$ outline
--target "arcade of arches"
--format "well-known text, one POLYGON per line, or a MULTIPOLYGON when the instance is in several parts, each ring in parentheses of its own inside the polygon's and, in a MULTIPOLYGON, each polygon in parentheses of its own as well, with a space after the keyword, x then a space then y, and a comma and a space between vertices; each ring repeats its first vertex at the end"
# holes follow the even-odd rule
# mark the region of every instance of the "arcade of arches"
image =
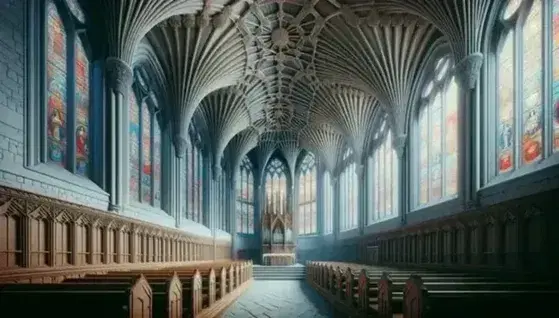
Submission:
POLYGON ((5 0, 0 8, 0 275, 30 268, 230 258, 251 260, 256 264, 293 264, 317 259, 379 264, 401 263, 546 272, 559 266, 557 253, 551 253, 559 238, 553 226, 558 223, 559 155, 559 0, 473 0, 465 1, 403 0, 350 1, 340 0, 127 0, 5 0))

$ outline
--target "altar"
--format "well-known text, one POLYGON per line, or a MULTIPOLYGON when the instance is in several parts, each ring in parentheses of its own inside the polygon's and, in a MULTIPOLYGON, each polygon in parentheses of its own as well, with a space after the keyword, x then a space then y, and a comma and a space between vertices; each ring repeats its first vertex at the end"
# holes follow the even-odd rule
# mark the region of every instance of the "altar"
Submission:
POLYGON ((287 206, 278 201, 286 198, 279 198, 270 201, 262 215, 262 265, 275 266, 286 266, 296 264, 295 244, 294 244, 292 227, 293 223, 292 214, 288 212, 287 206))
POLYGON ((296 263, 295 260, 295 254, 291 253, 265 253, 262 255, 263 259, 263 265, 274 266, 284 266, 293 265, 296 263))

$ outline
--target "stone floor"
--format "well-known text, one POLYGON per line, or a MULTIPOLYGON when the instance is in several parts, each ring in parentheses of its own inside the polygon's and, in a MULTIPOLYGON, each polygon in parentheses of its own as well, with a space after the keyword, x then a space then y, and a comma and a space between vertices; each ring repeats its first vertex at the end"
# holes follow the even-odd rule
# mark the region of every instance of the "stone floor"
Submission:
POLYGON ((298 317, 302 318, 327 317, 345 317, 342 315, 336 315, 328 302, 324 299, 304 281, 253 281, 251 286, 235 303, 231 305, 223 315, 224 318, 230 318, 234 317, 245 318, 293 318, 298 317))

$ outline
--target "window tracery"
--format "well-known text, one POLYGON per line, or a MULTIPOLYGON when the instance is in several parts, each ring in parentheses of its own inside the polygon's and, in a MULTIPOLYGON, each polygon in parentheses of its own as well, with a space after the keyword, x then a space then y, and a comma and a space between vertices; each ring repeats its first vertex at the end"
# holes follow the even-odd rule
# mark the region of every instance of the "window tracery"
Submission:
POLYGON ((316 192, 316 163, 314 155, 309 152, 304 158, 300 166, 299 189, 299 198, 298 202, 299 206, 299 234, 305 235, 306 234, 315 234, 317 231, 317 215, 316 192))

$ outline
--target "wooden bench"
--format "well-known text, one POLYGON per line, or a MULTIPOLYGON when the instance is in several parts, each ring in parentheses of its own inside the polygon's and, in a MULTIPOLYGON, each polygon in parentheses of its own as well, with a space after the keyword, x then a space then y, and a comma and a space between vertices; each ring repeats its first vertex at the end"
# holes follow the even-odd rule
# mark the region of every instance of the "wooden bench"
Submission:
MULTIPOLYGON (((343 310, 354 312, 364 316, 375 315, 382 317, 393 317, 393 313, 404 313, 404 297, 406 285, 410 276, 422 276, 422 288, 430 291, 432 295, 456 295, 460 294, 464 296, 475 295, 482 293, 502 298, 501 291, 505 292, 506 298, 510 298, 514 295, 525 295, 550 287, 547 283, 524 281, 520 280, 500 281, 494 277, 486 277, 465 273, 442 273, 425 271, 394 269, 362 266, 359 274, 354 273, 359 267, 354 264, 319 262, 315 263, 311 262, 307 264, 310 270, 309 278, 313 281, 312 285, 331 301, 343 306, 343 310), (348 265, 344 270, 336 264, 348 265), (391 270, 390 274, 382 270, 391 270)), ((455 316, 452 312, 446 312, 447 316, 455 316)), ((443 312, 443 307, 438 307, 443 312)))
MULTIPOLYGON (((170 275, 152 276, 145 276, 151 288, 153 297, 152 304, 152 309, 153 317, 181 318, 183 310, 182 284, 175 272, 170 275)), ((125 283, 130 280, 131 276, 136 275, 129 273, 121 273, 123 276, 97 275, 87 275, 83 278, 71 279, 65 280, 63 284, 102 284, 125 283)))
POLYGON ((148 318, 152 317, 152 291, 145 277, 140 276, 132 281, 125 282, 85 283, 39 284, 12 284, 0 286, 0 306, 4 313, 13 313, 17 316, 22 317, 50 316, 55 317, 121 317, 148 318))
POLYGON ((426 284, 420 276, 413 275, 406 281, 403 293, 403 311, 404 317, 414 318, 435 317, 477 317, 525 317, 529 315, 546 315, 554 312, 559 291, 553 284, 542 282, 507 282, 483 283, 476 285, 469 283, 459 286, 450 284, 444 285, 426 284))

